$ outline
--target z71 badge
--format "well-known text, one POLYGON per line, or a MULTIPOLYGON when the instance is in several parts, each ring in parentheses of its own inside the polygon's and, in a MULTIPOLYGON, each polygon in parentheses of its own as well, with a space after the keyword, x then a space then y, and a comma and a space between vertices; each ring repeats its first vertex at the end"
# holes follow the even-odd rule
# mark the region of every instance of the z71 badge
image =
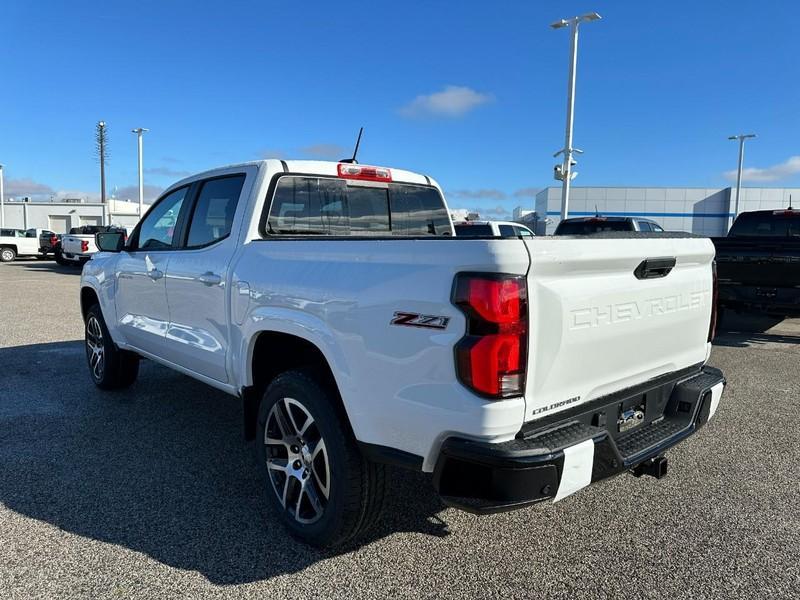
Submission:
POLYGON ((415 313, 405 312, 395 312, 390 324, 394 325, 425 328, 440 329, 446 329, 450 319, 449 317, 432 315, 423 315, 415 313))

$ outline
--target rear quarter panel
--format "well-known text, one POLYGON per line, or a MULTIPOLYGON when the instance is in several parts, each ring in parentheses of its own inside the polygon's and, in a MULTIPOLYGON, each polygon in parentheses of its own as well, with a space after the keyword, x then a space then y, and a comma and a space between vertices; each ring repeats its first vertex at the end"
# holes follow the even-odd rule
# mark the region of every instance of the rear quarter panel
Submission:
MULTIPOLYGON (((288 332, 313 342, 323 352, 332 368, 356 437, 362 441, 392 447, 425 457, 425 469, 433 468, 430 459, 442 438, 450 431, 467 436, 505 440, 514 436, 522 423, 524 400, 520 398, 493 403, 477 397, 456 381, 453 346, 465 334, 465 318, 451 303, 452 280, 458 271, 486 271, 525 274, 529 259, 522 241, 516 239, 502 240, 438 239, 422 240, 331 240, 307 239, 273 239, 248 242, 235 268, 233 288, 247 282, 250 293, 233 301, 247 304, 233 310, 243 315, 238 364, 248 366, 254 342, 260 330, 288 332), (389 324, 396 310, 449 318, 446 329, 431 329, 389 324)), ((252 375, 246 371, 241 376, 245 384, 252 382, 252 375)))

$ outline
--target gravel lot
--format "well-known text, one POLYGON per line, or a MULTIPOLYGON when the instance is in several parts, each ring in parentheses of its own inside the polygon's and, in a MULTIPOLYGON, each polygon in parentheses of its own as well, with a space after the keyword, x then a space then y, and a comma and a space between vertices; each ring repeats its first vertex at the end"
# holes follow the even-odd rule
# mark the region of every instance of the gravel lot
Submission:
POLYGON ((263 503, 251 448, 241 440, 239 405, 236 400, 150 362, 143 363, 138 384, 122 393, 101 393, 94 388, 85 372, 80 315, 77 304, 78 270, 33 260, 0 265, 0 596, 4 598, 255 597, 268 598, 507 597, 602 598, 800 598, 800 319, 775 324, 754 319, 726 318, 711 361, 724 370, 730 382, 717 416, 697 435, 669 453, 671 473, 662 481, 624 476, 596 485, 560 503, 482 518, 442 507, 432 493, 428 477, 400 471, 391 473, 391 501, 379 530, 364 544, 333 554, 314 551, 289 539, 263 503))

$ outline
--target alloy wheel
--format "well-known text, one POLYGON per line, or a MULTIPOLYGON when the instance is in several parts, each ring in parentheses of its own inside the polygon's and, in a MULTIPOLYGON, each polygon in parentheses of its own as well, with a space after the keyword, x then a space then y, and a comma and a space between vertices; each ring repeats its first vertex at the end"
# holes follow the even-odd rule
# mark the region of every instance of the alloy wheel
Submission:
POLYGON ((102 331, 99 321, 94 315, 89 317, 86 326, 86 347, 89 364, 93 377, 97 380, 102 379, 104 366, 104 351, 102 331))
POLYGON ((283 508, 297 522, 306 525, 316 522, 322 517, 328 502, 331 488, 330 467, 327 449, 320 430, 310 413, 298 400, 291 398, 281 398, 271 408, 267 418, 264 436, 267 464, 270 482, 283 508))

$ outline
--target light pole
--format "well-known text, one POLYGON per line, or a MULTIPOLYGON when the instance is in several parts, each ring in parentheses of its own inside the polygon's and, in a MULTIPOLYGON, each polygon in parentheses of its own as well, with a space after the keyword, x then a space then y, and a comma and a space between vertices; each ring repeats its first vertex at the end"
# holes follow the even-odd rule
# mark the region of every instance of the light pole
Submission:
POLYGON ((0 163, 0 227, 4 227, 5 223, 4 193, 3 167, 0 163))
POLYGON ((741 183, 743 168, 744 146, 745 140, 751 138, 755 138, 757 134, 738 134, 740 135, 728 136, 729 140, 739 140, 738 166, 737 173, 736 193, 734 211, 734 219, 738 216, 739 212, 741 183))
POLYGON ((140 220, 143 213, 143 133, 149 131, 148 129, 140 127, 132 130, 132 132, 137 134, 138 144, 138 177, 139 195, 138 200, 139 202, 138 209, 140 220))
POLYGON ((568 211, 570 184, 572 176, 573 154, 576 150, 572 147, 573 135, 574 98, 575 92, 577 59, 578 39, 578 31, 580 23, 598 20, 602 18, 596 11, 568 19, 563 19, 552 24, 551 27, 555 29, 570 27, 571 33, 571 53, 569 69, 567 96, 567 108, 565 142, 564 148, 554 156, 564 153, 564 159, 559 173, 556 169, 556 177, 562 180, 561 220, 568 218, 568 211))

